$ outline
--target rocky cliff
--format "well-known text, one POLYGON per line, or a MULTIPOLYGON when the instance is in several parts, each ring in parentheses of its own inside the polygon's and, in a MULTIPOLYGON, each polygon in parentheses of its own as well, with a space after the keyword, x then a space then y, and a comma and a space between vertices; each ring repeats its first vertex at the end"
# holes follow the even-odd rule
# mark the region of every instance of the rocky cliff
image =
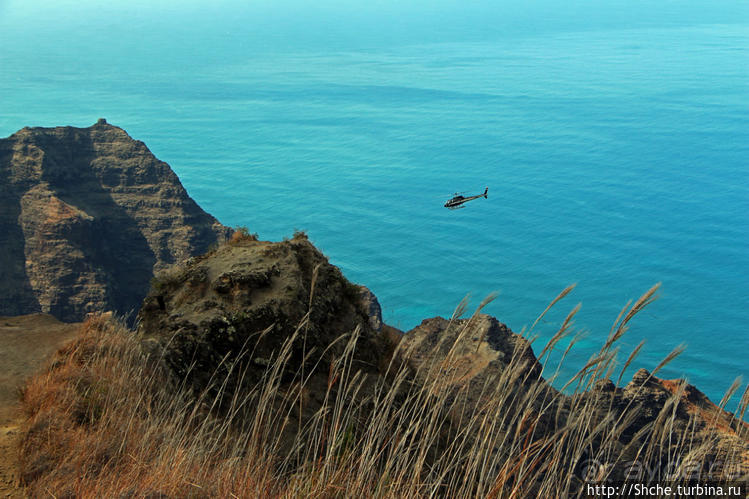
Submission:
POLYGON ((459 425, 477 410, 486 412, 485 401, 506 398, 525 408, 495 427, 498 432, 527 434, 528 444, 564 450, 563 455, 580 454, 576 479, 593 481, 602 476, 618 480, 640 478, 645 481, 686 472, 691 465, 695 477, 723 478, 722 473, 732 473, 734 478, 745 476, 749 459, 749 425, 713 403, 695 387, 682 380, 663 380, 644 369, 639 369, 625 386, 619 388, 603 374, 583 378, 581 385, 573 394, 561 393, 549 385, 542 375, 543 370, 527 340, 488 315, 478 314, 469 319, 429 318, 403 336, 404 357, 422 383, 438 383, 460 402, 450 416, 459 425), (572 450, 576 438, 586 440, 589 451, 572 450), (651 474, 647 478, 642 475, 645 468, 651 474))
POLYGON ((225 238, 230 232, 191 199, 168 164, 158 160, 142 142, 134 140, 123 130, 108 124, 102 119, 89 128, 58 127, 54 128, 25 128, 0 142, 0 316, 44 312, 66 321, 80 320, 88 311, 115 310, 124 314, 136 312, 147 291, 154 272, 190 256, 203 253, 212 245, 225 238))
MULTIPOLYGON (((402 378, 395 399, 416 405, 444 403, 447 430, 435 440, 435 453, 445 452, 458 436, 470 447, 476 438, 485 439, 489 428, 501 454, 504 441, 521 440, 541 455, 579 456, 577 468, 580 481, 604 472, 610 478, 624 479, 631 471, 627 462, 654 468, 666 455, 682 465, 692 458, 701 463, 749 462, 749 427, 710 401, 693 386, 657 378, 642 368, 625 387, 616 387, 603 373, 582 378, 582 387, 567 395, 550 386, 528 340, 487 314, 477 314, 468 319, 432 317, 404 335, 382 323, 378 301, 370 291, 350 283, 303 235, 277 244, 236 235, 228 244, 158 276, 140 312, 140 330, 159 357, 166 360, 178 379, 187 379, 199 395, 216 379, 229 379, 231 370, 242 373, 247 388, 261 383, 268 366, 289 341, 290 355, 280 376, 289 391, 298 381, 300 370, 306 369, 305 424, 322 410, 330 380, 330 367, 345 349, 341 338, 355 330, 360 332, 351 368, 366 380, 359 395, 370 397, 377 382, 392 387, 388 374, 407 368, 411 374, 402 378)), ((286 428, 290 449, 296 423, 286 428)), ((235 393, 234 379, 225 391, 235 393)), ((508 462, 496 457, 499 467, 508 462)))
MULTIPOLYGON (((738 463, 738 477, 745 477, 749 459, 749 426, 681 380, 661 380, 641 368, 624 387, 609 380, 616 362, 610 343, 580 371, 579 383, 560 393, 544 377, 545 370, 528 341, 491 316, 477 313, 470 318, 431 318, 405 334, 383 323, 378 299, 368 289, 350 283, 302 233, 282 242, 261 241, 245 231, 230 232, 191 200, 170 168, 122 130, 101 121, 89 128, 27 128, 0 142, 0 316, 44 311, 66 320, 76 320, 88 312, 113 309, 125 314, 140 307, 138 335, 128 330, 126 337, 137 345, 137 362, 170 373, 155 384, 187 390, 181 403, 195 404, 195 412, 226 422, 229 434, 241 435, 253 420, 252 442, 271 436, 261 447, 275 452, 262 458, 302 464, 312 456, 329 456, 328 465, 356 455, 379 477, 395 471, 391 485, 413 471, 414 484, 430 479, 438 490, 475 479, 477 490, 534 496, 563 495, 590 480, 631 478, 653 483, 676 467, 688 479, 694 467, 711 467, 709 478, 716 478, 714 464, 738 463), (646 475, 632 477, 632 463, 645 470, 646 475)), ((131 385, 154 383, 154 377, 142 380, 119 375, 131 385)), ((128 417, 149 418, 150 411, 128 411, 128 417)), ((746 391, 738 412, 749 403, 746 391)), ((59 427, 87 424, 85 419, 59 427)), ((52 370, 69 364, 56 362, 52 370)))
MULTIPOLYGON (((237 232, 228 243, 202 256, 188 260, 186 264, 158 274, 139 314, 139 330, 156 357, 163 358, 178 379, 184 379, 195 395, 219 390, 230 399, 237 393, 249 393, 263 381, 271 365, 281 365, 277 360, 280 352, 288 352, 277 379, 287 391, 294 390, 304 378, 301 416, 306 424, 320 411, 328 396, 331 368, 348 347, 352 332, 358 335, 350 366, 363 376, 362 393, 371 393, 385 355, 384 340, 373 326, 378 318, 379 306, 372 292, 350 283, 302 234, 276 244, 237 232), (375 311, 375 316, 368 316, 369 309, 375 311)), ((296 422, 282 429, 282 447, 287 451, 292 448, 299 418, 295 410, 287 417, 296 422)))

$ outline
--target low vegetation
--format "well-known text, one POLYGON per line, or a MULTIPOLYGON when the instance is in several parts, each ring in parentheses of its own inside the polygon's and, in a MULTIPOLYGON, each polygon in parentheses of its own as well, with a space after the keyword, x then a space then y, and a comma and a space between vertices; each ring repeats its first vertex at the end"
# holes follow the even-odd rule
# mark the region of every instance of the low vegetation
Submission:
POLYGON ((241 226, 236 228, 226 243, 230 245, 235 245, 240 243, 244 241, 258 241, 258 233, 251 233, 247 227, 241 226))
MULTIPOLYGON (((79 497, 402 497, 550 497, 584 494, 583 481, 605 479, 611 469, 601 465, 636 456, 645 466, 665 461, 674 451, 700 465, 715 453, 710 438, 694 441, 695 426, 677 427, 673 420, 685 385, 678 386, 653 423, 644 427, 634 449, 614 445, 638 414, 636 408, 600 419, 598 410, 607 403, 607 392, 592 389, 632 363, 640 347, 621 364, 616 363, 616 345, 633 316, 654 299, 655 287, 621 314, 604 346, 566 385, 567 394, 535 388, 525 392, 512 389, 525 371, 513 359, 498 379, 484 387, 480 404, 464 412, 465 399, 449 387, 455 386, 452 351, 445 357, 420 365, 418 373, 400 360, 409 356, 400 344, 394 347, 396 351, 371 396, 359 396, 364 379, 352 369, 351 357, 358 338, 358 330, 338 339, 347 346, 341 356, 324 369, 329 373, 322 408, 298 432, 292 449, 282 449, 279 436, 287 430, 291 415, 308 397, 307 377, 300 371, 291 381, 280 376, 287 370, 292 345, 306 333, 303 323, 268 362, 264 377, 253 388, 226 394, 223 379, 213 379, 210 387, 197 396, 164 366, 159 345, 143 340, 122 324, 102 317, 92 317, 82 327, 78 338, 58 353, 46 371, 32 378, 21 394, 28 419, 21 450, 23 480, 32 496, 79 497), (560 418, 559 407, 566 407, 564 423, 550 432, 540 430, 538 400, 545 397, 550 419, 560 418), (598 395, 574 397, 587 391, 598 395)), ((539 362, 570 333, 573 313, 539 355, 539 362)), ((225 358, 223 372, 240 369, 237 360, 225 358)), ((746 391, 738 407, 742 417, 749 400, 746 391)), ((654 372, 681 353, 677 348, 654 372)), ((454 315, 455 320, 466 310, 463 302, 454 315)))

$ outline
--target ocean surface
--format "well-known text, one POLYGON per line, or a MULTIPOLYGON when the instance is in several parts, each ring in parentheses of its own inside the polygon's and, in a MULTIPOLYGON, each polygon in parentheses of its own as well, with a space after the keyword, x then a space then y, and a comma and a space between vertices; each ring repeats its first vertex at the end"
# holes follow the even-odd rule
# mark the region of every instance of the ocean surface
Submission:
POLYGON ((571 376, 601 346, 621 308, 660 281, 660 298, 633 320, 622 342, 622 359, 644 338, 648 343, 634 365, 651 369, 677 345, 687 343, 687 351, 659 374, 669 378, 685 376, 717 402, 737 376, 749 376, 749 18, 702 24, 698 18, 666 24, 544 27, 463 36, 394 36, 389 43, 345 43, 320 35, 316 43, 285 43, 296 28, 285 23, 285 36, 243 39, 216 29, 203 33, 181 18, 158 23, 140 11, 126 30, 120 17, 100 13, 88 20, 73 10, 27 12, 0 1, 0 137, 26 126, 92 125, 99 116, 124 129, 172 166, 193 198, 226 225, 245 226, 265 239, 279 240, 300 228, 351 280, 369 286, 380 299, 386 322, 407 331, 425 318, 449 315, 467 293, 474 308, 487 294, 498 290, 500 296, 484 309, 518 332, 530 325, 552 299, 570 283, 578 286, 535 328, 537 353, 576 303, 583 302, 574 326, 586 335, 569 353, 563 373, 571 376), (442 207, 455 190, 478 195, 488 185, 489 195, 457 211, 442 207))

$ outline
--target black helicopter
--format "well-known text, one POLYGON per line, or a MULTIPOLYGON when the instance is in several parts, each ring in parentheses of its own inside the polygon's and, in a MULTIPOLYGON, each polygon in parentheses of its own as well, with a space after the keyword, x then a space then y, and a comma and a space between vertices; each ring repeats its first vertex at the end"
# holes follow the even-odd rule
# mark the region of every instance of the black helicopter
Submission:
POLYGON ((488 188, 487 186, 484 192, 485 193, 473 196, 465 197, 456 193, 456 195, 447 201, 444 206, 451 209, 457 208, 469 201, 482 197, 487 198, 488 188))

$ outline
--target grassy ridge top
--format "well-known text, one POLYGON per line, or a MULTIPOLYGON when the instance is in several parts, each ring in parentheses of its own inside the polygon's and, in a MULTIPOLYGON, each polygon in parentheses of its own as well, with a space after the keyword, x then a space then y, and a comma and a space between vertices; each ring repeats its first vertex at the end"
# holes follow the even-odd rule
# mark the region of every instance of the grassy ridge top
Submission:
MULTIPOLYGON (((584 482, 629 478, 642 482, 661 483, 667 470, 677 482, 686 482, 697 469, 703 477, 726 482, 746 476, 749 459, 749 427, 722 409, 740 387, 737 383, 718 407, 686 382, 659 380, 654 374, 681 351, 677 349, 652 371, 640 370, 625 387, 611 381, 619 369, 617 345, 631 318, 655 298, 656 286, 624 311, 601 350, 568 382, 564 393, 551 388, 541 372, 552 372, 547 353, 570 333, 574 308, 556 336, 535 355, 528 339, 478 311, 466 319, 464 302, 450 319, 431 318, 405 335, 373 328, 351 284, 302 235, 280 243, 265 243, 241 233, 225 245, 156 280, 141 312, 141 329, 137 333, 110 319, 94 317, 82 327, 76 340, 60 352, 46 371, 34 377, 23 392, 28 420, 22 446, 22 477, 32 494, 54 491, 56 495, 201 497, 400 496, 498 497, 578 495, 584 482), (631 474, 633 464, 656 473, 631 474)), ((749 398, 745 391, 736 413, 743 417, 749 398)), ((623 363, 634 363, 639 347, 623 363)))

